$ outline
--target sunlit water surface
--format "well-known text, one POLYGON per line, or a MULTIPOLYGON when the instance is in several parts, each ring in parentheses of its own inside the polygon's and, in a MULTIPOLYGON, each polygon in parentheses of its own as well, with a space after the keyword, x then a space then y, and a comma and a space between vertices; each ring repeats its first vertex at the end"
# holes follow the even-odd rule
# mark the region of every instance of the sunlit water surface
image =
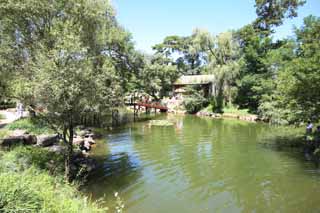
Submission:
POLYGON ((293 151, 280 151, 266 147, 263 143, 274 129, 268 125, 243 122, 235 120, 218 120, 193 116, 170 116, 160 118, 171 120, 176 124, 172 127, 150 127, 147 122, 134 123, 109 133, 104 140, 99 142, 93 153, 104 165, 91 180, 85 191, 95 199, 103 199, 106 206, 112 206, 114 202, 114 192, 118 191, 125 204, 125 211, 137 213, 179 212, 183 213, 194 212, 301 212, 320 212, 320 172, 314 164, 303 159, 301 153, 293 151))

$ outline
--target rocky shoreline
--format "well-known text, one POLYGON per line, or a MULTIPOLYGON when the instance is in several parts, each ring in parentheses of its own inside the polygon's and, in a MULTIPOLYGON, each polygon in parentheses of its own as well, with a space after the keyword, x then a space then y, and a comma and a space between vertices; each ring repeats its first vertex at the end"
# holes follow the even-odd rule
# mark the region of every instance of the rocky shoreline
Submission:
POLYGON ((257 122, 259 120, 257 115, 241 115, 229 113, 225 113, 221 114, 217 113, 201 112, 199 112, 195 115, 203 117, 220 118, 230 118, 237 119, 250 122, 257 122))
MULTIPOLYGON (((64 155, 66 152, 66 146, 64 146, 60 135, 56 134, 48 134, 38 135, 30 134, 24 130, 17 129, 13 131, 7 136, 1 139, 0 140, 0 147, 5 148, 9 148, 20 145, 27 146, 31 146, 41 148, 53 153, 58 154, 64 155)), ((95 139, 101 136, 93 133, 92 129, 88 128, 80 127, 80 131, 76 131, 76 133, 73 139, 73 143, 76 148, 75 148, 73 156, 73 163, 71 167, 72 173, 78 176, 82 176, 83 177, 88 175, 98 166, 96 160, 90 157, 90 151, 96 143, 94 139, 95 139)))

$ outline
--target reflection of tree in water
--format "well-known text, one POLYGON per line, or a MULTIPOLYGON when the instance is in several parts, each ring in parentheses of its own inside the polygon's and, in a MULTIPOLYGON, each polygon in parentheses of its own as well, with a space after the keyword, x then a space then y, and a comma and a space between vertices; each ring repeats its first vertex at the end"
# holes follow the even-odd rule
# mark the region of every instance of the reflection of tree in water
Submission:
POLYGON ((138 159, 129 156, 128 153, 122 152, 118 153, 112 154, 107 155, 104 159, 98 159, 98 161, 103 161, 103 163, 99 169, 90 177, 90 180, 87 186, 88 191, 93 192, 93 198, 100 198, 105 195, 109 195, 109 197, 112 197, 113 192, 120 192, 125 189, 130 185, 136 182, 141 176, 141 169, 139 168, 139 164, 138 159))
POLYGON ((269 208, 271 212, 280 210, 285 211, 299 209, 303 210, 303 206, 316 206, 312 197, 320 194, 319 189, 314 187, 316 178, 306 178, 301 181, 301 167, 287 170, 284 162, 293 162, 284 155, 261 148, 257 142, 268 129, 265 125, 253 124, 245 122, 230 120, 223 120, 201 119, 193 116, 177 117, 176 122, 182 122, 182 129, 178 131, 171 127, 149 127, 145 123, 133 125, 130 129, 122 130, 127 134, 121 136, 121 132, 116 136, 116 140, 127 142, 117 145, 118 149, 112 151, 113 155, 108 155, 104 160, 104 166, 102 170, 103 175, 96 175, 101 178, 95 181, 95 190, 99 192, 100 196, 108 191, 115 191, 124 190, 129 203, 138 202, 154 190, 150 190, 148 181, 155 182, 154 188, 158 189, 154 191, 161 191, 163 187, 171 193, 181 196, 188 206, 188 199, 192 203, 199 203, 199 205, 207 205, 214 210, 225 210, 229 207, 240 209, 244 212, 262 212, 269 208), (304 191, 303 195, 297 194, 304 191), (292 203, 294 201, 299 204, 292 203))
POLYGON ((184 194, 189 194, 195 202, 215 202, 223 198, 224 203, 216 203, 218 208, 227 205, 239 207, 245 212, 282 209, 278 206, 295 198, 285 192, 285 187, 289 185, 284 182, 288 179, 278 154, 267 152, 263 152, 257 148, 257 143, 259 136, 265 132, 266 126, 262 125, 239 121, 231 120, 222 120, 200 119, 196 117, 187 116, 183 118, 183 127, 181 131, 177 132, 172 129, 158 127, 145 130, 143 136, 136 137, 134 147, 141 155, 140 159, 153 169, 154 174, 166 182, 173 179, 177 182, 184 182, 183 189, 177 188, 176 193, 184 194), (143 144, 136 141, 143 141, 143 144))

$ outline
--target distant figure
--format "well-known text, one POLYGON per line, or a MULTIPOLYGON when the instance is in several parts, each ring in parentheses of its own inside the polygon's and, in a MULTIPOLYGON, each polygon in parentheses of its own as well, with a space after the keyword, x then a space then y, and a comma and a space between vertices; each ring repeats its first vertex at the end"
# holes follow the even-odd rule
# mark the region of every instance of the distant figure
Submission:
POLYGON ((23 114, 24 108, 23 110, 23 105, 20 101, 17 105, 16 110, 17 115, 17 119, 23 118, 23 114))
POLYGON ((309 134, 311 134, 313 129, 313 123, 312 125, 311 121, 308 121, 306 129, 306 133, 309 134))

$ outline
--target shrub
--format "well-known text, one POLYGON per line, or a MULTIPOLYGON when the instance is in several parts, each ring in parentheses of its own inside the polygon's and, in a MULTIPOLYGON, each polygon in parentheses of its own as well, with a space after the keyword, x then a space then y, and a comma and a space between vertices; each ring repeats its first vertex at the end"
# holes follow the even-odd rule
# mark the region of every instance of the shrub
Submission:
POLYGON ((189 95, 184 99, 183 104, 187 112, 191 114, 195 114, 196 113, 208 105, 209 101, 205 98, 204 98, 202 94, 194 88, 191 87, 187 89, 189 95))
POLYGON ((36 212, 55 213, 66 212, 70 213, 87 212, 102 212, 103 210, 99 208, 96 203, 90 203, 87 198, 80 195, 73 187, 62 182, 44 172, 40 171, 32 167, 20 173, 10 172, 0 173, 0 208, 1 212, 36 212))
POLYGON ((40 148, 24 147, 18 147, 9 152, 0 152, 0 212, 51 212, 55 213, 66 212, 76 212, 102 212, 106 210, 99 207, 98 203, 93 203, 88 200, 88 198, 80 194, 76 189, 76 185, 68 185, 63 182, 62 170, 63 166, 62 156, 56 155, 40 148), (54 164, 56 169, 53 176, 49 175, 48 170, 51 171, 53 165, 47 164, 51 162, 54 164))

